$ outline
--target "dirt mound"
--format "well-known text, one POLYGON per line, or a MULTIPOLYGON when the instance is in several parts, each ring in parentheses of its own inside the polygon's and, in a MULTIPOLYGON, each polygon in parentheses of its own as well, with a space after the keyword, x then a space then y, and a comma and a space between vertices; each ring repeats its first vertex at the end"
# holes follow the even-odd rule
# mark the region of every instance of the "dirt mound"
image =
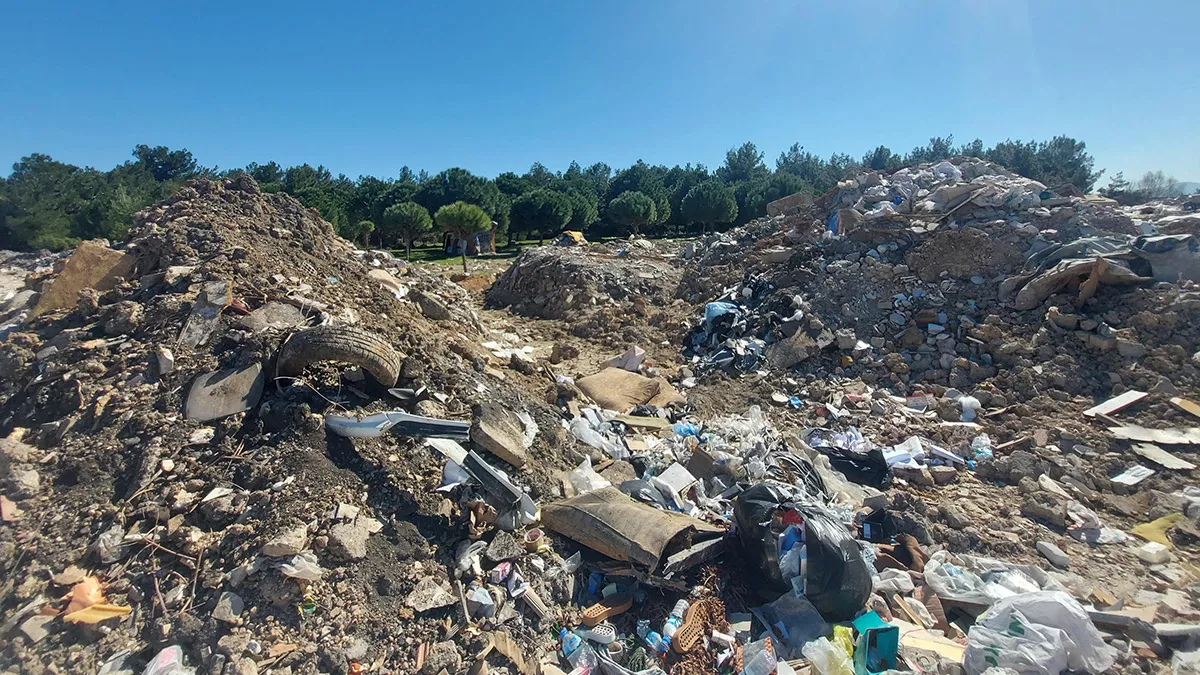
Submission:
POLYGON ((672 299, 681 277, 679 268, 652 247, 646 248, 630 244, 621 254, 599 246, 579 247, 544 246, 523 251, 508 269, 496 279, 486 295, 489 307, 509 307, 515 313, 549 319, 571 319, 594 308, 639 303, 651 306, 664 304, 672 299))
MULTIPOLYGON (((1 602, 7 616, 17 616, 23 637, 5 642, 2 660, 27 672, 94 672, 113 655, 126 650, 134 671, 167 644, 182 645, 188 661, 214 673, 250 658, 295 672, 345 672, 347 661, 386 661, 395 672, 415 672, 416 644, 445 639, 438 626, 453 607, 415 621, 403 600, 421 579, 446 575, 467 516, 435 493, 444 460, 438 452, 397 434, 352 442, 323 430, 322 413, 415 406, 417 414, 470 421, 484 402, 527 413, 543 429, 554 431, 558 415, 541 400, 545 387, 518 373, 490 374, 478 319, 462 302, 468 291, 380 254, 363 254, 336 236, 328 223, 287 195, 263 193, 245 176, 234 180, 191 182, 165 203, 139 213, 125 249, 136 256, 136 272, 107 292, 82 291, 76 306, 26 322, 0 346, 0 431, 10 435, 3 468, 21 489, 5 491, 19 511, 0 531, 1 602), (323 363, 306 368, 298 378, 275 379, 274 357, 290 334, 314 324, 345 326, 377 336, 399 353, 399 387, 419 393, 406 404, 390 397, 371 378, 323 363), (261 401, 250 401, 247 411, 202 424, 183 412, 194 382, 215 370, 266 373, 261 401), (41 620, 34 613, 61 610, 72 587, 50 579, 73 564, 99 577, 110 604, 133 609, 119 621, 97 626, 41 620), (317 581, 299 583, 280 571, 303 548, 325 571, 317 581)), ((541 433, 531 445, 526 470, 509 472, 536 496, 551 486, 550 474, 567 465, 553 433, 541 433)))

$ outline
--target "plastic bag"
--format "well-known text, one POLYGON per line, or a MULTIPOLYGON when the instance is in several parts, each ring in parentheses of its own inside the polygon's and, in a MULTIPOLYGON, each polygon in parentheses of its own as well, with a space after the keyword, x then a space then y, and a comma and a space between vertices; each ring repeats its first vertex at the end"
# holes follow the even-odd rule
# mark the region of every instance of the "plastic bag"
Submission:
POLYGON ((958 167, 946 160, 943 160, 932 167, 934 178, 939 181, 944 180, 951 179, 956 182, 960 182, 964 179, 961 171, 958 167))
POLYGON ((1021 672, 1043 673, 1053 675, 1067 669, 1095 673, 1103 672, 1112 666, 1116 657, 1115 650, 1107 645, 1082 606, 1065 592, 1051 591, 1024 594, 1001 600, 977 618, 977 622, 968 635, 964 666, 967 672, 973 675, 993 666, 1008 667, 1021 672))
POLYGON ((818 675, 854 675, 854 667, 844 651, 836 646, 826 638, 822 637, 805 645, 802 654, 812 662, 812 672, 818 675))
POLYGON ((810 641, 826 634, 830 631, 830 627, 808 599, 790 591, 785 593, 773 602, 763 606, 755 611, 761 611, 763 618, 783 634, 786 644, 779 647, 783 656, 798 656, 804 645, 810 641))
POLYGON ((860 546, 845 527, 825 508, 816 504, 795 502, 804 495, 794 487, 779 483, 765 482, 753 486, 740 495, 734 504, 734 516, 740 541, 760 585, 782 592, 789 590, 790 580, 784 578, 779 566, 780 557, 778 536, 770 530, 772 514, 785 505, 794 509, 804 521, 806 561, 805 594, 825 619, 833 622, 850 620, 865 604, 872 590, 872 573, 862 556, 860 546))
POLYGON ((578 417, 571 420, 567 426, 569 431, 575 439, 591 447, 603 451, 614 459, 626 459, 629 455, 628 450, 618 441, 610 438, 596 429, 583 417, 578 417))
POLYGON ((577 494, 584 494, 588 492, 610 486, 611 482, 605 479, 592 469, 590 458, 585 457, 579 466, 570 472, 568 476, 569 482, 577 494))
POLYGON ((315 554, 309 551, 297 554, 281 565, 281 571, 285 576, 308 581, 318 581, 325 571, 320 565, 315 554))
POLYGON ((163 649, 148 663, 142 675, 194 675, 194 669, 184 666, 183 653, 181 646, 174 645, 163 649))
POLYGON ((939 551, 932 556, 925 566, 924 575, 926 582, 940 597, 967 602, 989 605, 997 599, 994 595, 990 594, 984 581, 976 574, 959 566, 949 562, 950 554, 944 551, 939 551))

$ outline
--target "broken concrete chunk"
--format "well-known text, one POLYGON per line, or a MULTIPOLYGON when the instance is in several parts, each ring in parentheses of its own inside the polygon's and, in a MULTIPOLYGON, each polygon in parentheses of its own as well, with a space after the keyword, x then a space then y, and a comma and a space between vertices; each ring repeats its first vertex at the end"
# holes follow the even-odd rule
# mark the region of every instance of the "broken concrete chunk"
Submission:
POLYGON ((819 349, 816 340, 803 331, 799 331, 795 334, 768 347, 766 354, 768 362, 771 366, 780 369, 788 369, 806 360, 817 353, 819 349))
POLYGON ((411 294, 425 316, 435 321, 444 321, 452 319, 452 315, 449 310, 441 300, 429 294, 419 291, 415 291, 411 294))
POLYGON ((307 317, 299 308, 291 304, 277 301, 270 301, 261 307, 253 311, 248 315, 239 319, 240 324, 253 332, 258 332, 270 329, 283 330, 307 324, 307 317))
POLYGON ((185 414, 188 418, 202 422, 217 419, 248 410, 255 406, 261 398, 265 382, 261 364, 257 362, 241 368, 212 372, 197 378, 190 389, 185 408, 185 414))
POLYGON ((31 318, 53 311, 75 307, 79 292, 87 288, 103 291, 111 289, 129 276, 136 262, 135 255, 110 249, 95 241, 86 241, 79 244, 49 288, 41 297, 31 314, 31 318))
POLYGON ((1046 541, 1037 541, 1036 546, 1037 550, 1050 562, 1057 567, 1064 569, 1069 567, 1070 560, 1069 556, 1053 543, 1046 541))
POLYGON ((444 584, 436 581, 431 577, 424 577, 404 600, 406 606, 410 607, 418 612, 424 612, 453 604, 458 600, 444 584))
POLYGON ((358 560, 364 558, 367 552, 366 547, 369 536, 382 529, 382 524, 373 518, 360 517, 351 523, 340 523, 330 528, 329 533, 329 547, 334 554, 345 560, 358 560))
POLYGON ((521 467, 528 461, 525 449, 523 428, 516 416, 504 409, 490 404, 483 404, 471 425, 470 438, 474 443, 515 467, 521 467))
POLYGON ((241 624, 240 616, 244 609, 244 600, 238 595, 231 592, 223 592, 218 599, 217 604, 212 613, 212 617, 216 620, 234 624, 241 624))
POLYGON ((305 549, 308 537, 307 527, 301 524, 279 533, 262 546, 262 555, 274 557, 291 556, 298 554, 305 549))

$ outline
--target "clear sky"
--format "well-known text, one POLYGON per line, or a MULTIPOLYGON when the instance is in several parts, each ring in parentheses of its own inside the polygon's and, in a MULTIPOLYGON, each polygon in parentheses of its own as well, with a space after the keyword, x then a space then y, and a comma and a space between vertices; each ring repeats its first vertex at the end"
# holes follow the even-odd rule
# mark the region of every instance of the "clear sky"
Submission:
POLYGON ((794 0, 566 0, 551 2, 441 0, 361 2, 278 2, 74 1, 8 2, 0 15, 0 45, 6 54, 0 74, 0 167, 34 151, 103 170, 127 159, 135 143, 189 148, 202 164, 236 168, 252 161, 324 164, 336 174, 394 176, 401 165, 433 172, 456 165, 491 177, 504 170, 525 171, 534 160, 560 171, 572 160, 623 167, 640 158, 652 163, 720 165, 726 149, 750 139, 772 160, 794 141, 825 157, 836 151, 859 156, 881 142, 901 154, 935 135, 953 134, 956 142, 1072 136, 1085 141, 1100 167, 1134 176, 1158 167, 1184 181, 1200 181, 1200 53, 1195 46, 1200 2, 901 0, 814 2, 794 0))

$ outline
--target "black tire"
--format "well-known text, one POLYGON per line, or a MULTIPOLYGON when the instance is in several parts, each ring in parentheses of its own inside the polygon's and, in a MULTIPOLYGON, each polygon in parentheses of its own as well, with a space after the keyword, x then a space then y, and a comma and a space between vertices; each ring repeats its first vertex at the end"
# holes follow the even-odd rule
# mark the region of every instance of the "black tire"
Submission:
POLYGON ((398 380, 403 358, 388 343, 376 335, 356 329, 336 326, 321 326, 302 331, 292 336, 283 346, 278 355, 276 370, 278 376, 298 376, 310 364, 324 362, 340 362, 359 366, 388 388, 394 386, 398 380))

